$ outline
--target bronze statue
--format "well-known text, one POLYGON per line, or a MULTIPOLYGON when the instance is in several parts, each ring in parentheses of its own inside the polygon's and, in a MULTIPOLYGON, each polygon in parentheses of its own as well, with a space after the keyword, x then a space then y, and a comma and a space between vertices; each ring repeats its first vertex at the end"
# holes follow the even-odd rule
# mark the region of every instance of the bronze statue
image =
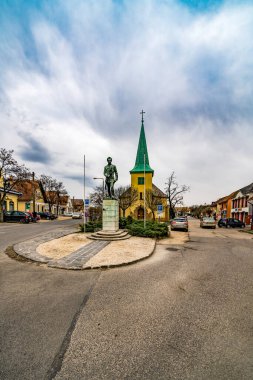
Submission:
POLYGON ((105 183, 106 197, 111 199, 115 199, 114 190, 114 184, 118 179, 118 174, 116 166, 112 164, 112 158, 108 156, 107 161, 108 163, 104 168, 105 183))

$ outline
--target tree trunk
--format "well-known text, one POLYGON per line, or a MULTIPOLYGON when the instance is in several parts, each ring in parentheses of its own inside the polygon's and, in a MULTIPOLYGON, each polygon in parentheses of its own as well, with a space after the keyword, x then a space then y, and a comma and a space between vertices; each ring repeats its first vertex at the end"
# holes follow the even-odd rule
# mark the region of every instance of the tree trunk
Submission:
POLYGON ((171 207, 170 207, 169 211, 170 217, 170 219, 174 219, 175 217, 175 213, 173 208, 171 207))
POLYGON ((121 210, 123 211, 123 216, 125 219, 125 214, 126 210, 125 209, 121 210))
POLYGON ((152 211, 153 220, 155 223, 155 213, 156 212, 152 211))
POLYGON ((1 224, 4 220, 3 219, 3 205, 4 204, 0 203, 0 222, 1 224))

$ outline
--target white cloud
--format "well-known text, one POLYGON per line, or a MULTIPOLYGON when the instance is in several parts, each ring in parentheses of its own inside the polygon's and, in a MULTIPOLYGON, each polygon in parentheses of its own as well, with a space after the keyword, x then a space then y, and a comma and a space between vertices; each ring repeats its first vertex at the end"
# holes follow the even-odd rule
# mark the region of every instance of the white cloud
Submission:
MULTIPOLYGON (((101 176, 108 155, 112 156, 120 172, 119 184, 124 185, 130 182, 129 170, 134 166, 140 127, 140 109, 146 110, 145 125, 151 166, 155 171, 154 181, 163 191, 165 179, 174 169, 179 182, 191 185, 191 191, 185 198, 187 203, 209 202, 251 182, 250 140, 252 142, 253 50, 252 30, 253 26, 253 7, 249 4, 227 3, 214 12, 192 13, 175 1, 162 2, 154 1, 126 2, 121 6, 109 0, 100 2, 73 1, 64 3, 60 2, 39 12, 31 11, 32 18, 27 18, 29 32, 22 34, 18 19, 7 44, 2 42, 6 59, 1 60, 1 146, 14 149, 21 162, 23 149, 27 146, 26 136, 39 141, 49 151, 53 164, 26 162, 27 166, 39 174, 46 172, 64 181, 71 195, 82 196, 82 183, 68 178, 82 176, 83 170, 83 155, 86 154, 87 177, 101 176)), ((7 18, 5 22, 6 34, 10 31, 7 18)))

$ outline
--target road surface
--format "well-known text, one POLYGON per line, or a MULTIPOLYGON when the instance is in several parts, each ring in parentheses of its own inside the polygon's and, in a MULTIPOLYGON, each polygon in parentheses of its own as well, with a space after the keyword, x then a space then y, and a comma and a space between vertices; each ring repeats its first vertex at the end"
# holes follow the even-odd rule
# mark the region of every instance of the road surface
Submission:
POLYGON ((169 246, 160 241, 152 258, 134 265, 105 271, 75 272, 50 269, 33 264, 16 262, 1 255, 1 306, 2 326, 1 378, 8 379, 146 379, 253 379, 253 241, 251 235, 227 229, 205 230, 199 228, 199 222, 192 220, 190 224, 190 241, 181 246, 169 246))

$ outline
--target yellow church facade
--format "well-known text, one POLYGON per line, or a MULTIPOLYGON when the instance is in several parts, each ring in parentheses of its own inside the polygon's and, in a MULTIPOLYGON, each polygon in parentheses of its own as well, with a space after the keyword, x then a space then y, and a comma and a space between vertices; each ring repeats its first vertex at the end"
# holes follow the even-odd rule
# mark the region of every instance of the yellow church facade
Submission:
MULTIPOLYGON (((140 135, 135 164, 134 168, 130 171, 131 179, 131 187, 127 190, 135 189, 135 199, 131 205, 125 211, 125 216, 131 216, 135 219, 143 220, 146 215, 146 220, 168 221, 168 210, 167 197, 153 182, 154 170, 150 167, 147 147, 144 126, 143 113, 142 115, 142 121, 140 135)), ((120 216, 124 216, 122 210, 120 210, 120 216)))

